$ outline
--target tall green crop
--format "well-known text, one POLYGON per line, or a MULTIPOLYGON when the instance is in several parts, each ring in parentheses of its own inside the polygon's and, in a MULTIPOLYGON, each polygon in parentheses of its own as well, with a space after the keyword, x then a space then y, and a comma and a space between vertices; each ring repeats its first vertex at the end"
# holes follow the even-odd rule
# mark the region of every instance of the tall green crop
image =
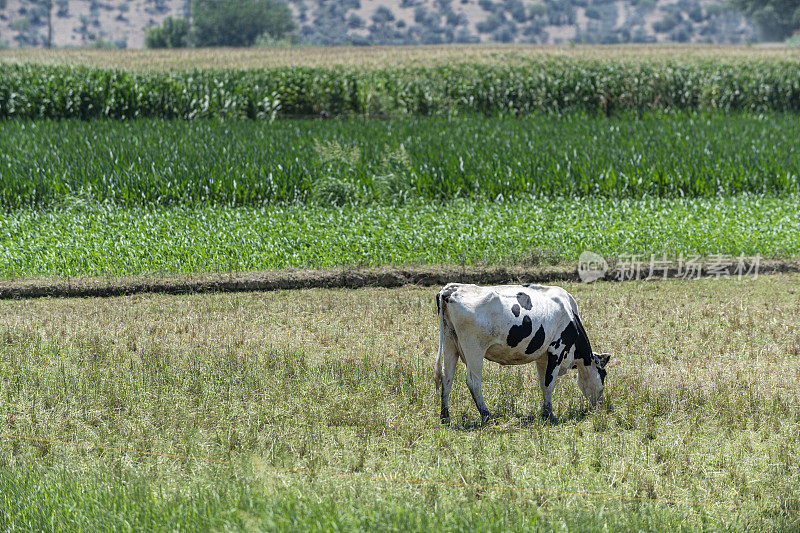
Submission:
POLYGON ((342 66, 329 68, 283 67, 259 70, 205 70, 171 73, 138 73, 82 67, 0 64, 0 117, 51 118, 114 118, 153 117, 191 119, 209 117, 257 119, 276 116, 316 115, 323 111, 331 115, 428 115, 560 113, 578 111, 606 115, 628 112, 640 113, 653 110, 800 111, 800 61, 772 59, 641 61, 567 58, 532 60, 512 63, 465 63, 443 66, 366 69, 342 66))
POLYGON ((0 128, 0 205, 9 208, 53 204, 71 196, 128 205, 254 205, 294 202, 324 204, 395 204, 413 200, 438 201, 454 198, 511 199, 533 195, 549 197, 729 196, 744 192, 783 194, 799 192, 800 184, 800 123, 793 115, 749 116, 713 114, 709 115, 651 115, 640 119, 569 117, 426 118, 328 121, 289 120, 270 123, 247 121, 10 121, 0 128))

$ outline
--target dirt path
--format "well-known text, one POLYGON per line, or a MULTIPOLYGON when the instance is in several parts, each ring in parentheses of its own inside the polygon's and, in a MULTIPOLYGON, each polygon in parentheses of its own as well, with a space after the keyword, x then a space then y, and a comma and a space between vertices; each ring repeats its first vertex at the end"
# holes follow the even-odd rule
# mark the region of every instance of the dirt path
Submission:
MULTIPOLYGON (((388 267, 360 269, 296 270, 162 276, 147 276, 127 278, 41 278, 0 281, 0 299, 51 297, 104 297, 151 292, 171 294, 286 290, 310 288, 332 288, 397 287, 406 285, 437 286, 452 282, 485 284, 575 282, 580 280, 576 267, 571 265, 540 267, 488 267, 432 266, 388 267)), ((800 261, 761 261, 757 268, 758 275, 800 272, 800 261)), ((628 276, 620 276, 618 270, 609 271, 602 279, 609 281, 644 279, 648 276, 648 265, 644 265, 640 273, 628 272, 628 276)), ((668 268, 666 278, 687 278, 686 270, 679 270, 677 266, 668 268)), ((714 273, 705 265, 700 270, 692 273, 691 277, 713 277, 714 273)), ((657 279, 664 279, 664 271, 658 271, 657 279)))

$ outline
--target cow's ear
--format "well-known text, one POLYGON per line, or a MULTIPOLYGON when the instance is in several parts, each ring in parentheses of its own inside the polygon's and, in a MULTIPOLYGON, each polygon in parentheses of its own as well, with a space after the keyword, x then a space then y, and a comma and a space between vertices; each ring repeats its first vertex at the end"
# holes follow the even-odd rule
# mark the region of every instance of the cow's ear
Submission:
POLYGON ((603 354, 598 354, 599 358, 599 363, 601 367, 605 367, 609 361, 610 360, 611 354, 607 353, 601 353, 603 354))

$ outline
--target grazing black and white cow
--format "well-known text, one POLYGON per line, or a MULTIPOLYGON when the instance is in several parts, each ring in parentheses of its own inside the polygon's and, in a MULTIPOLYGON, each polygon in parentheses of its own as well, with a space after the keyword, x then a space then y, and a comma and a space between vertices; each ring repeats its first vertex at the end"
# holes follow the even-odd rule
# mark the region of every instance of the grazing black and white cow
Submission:
POLYGON ((542 417, 553 420, 551 401, 557 378, 571 368, 577 368, 579 387, 588 400, 594 403, 603 400, 605 368, 610 356, 593 352, 589 340, 579 317, 576 302, 567 291, 559 287, 539 285, 511 285, 484 287, 475 285, 450 283, 436 295, 440 332, 440 342, 435 371, 435 383, 441 390, 441 416, 443 423, 449 419, 449 397, 458 360, 462 360, 467 368, 466 382, 478 409, 485 420, 490 414, 483 398, 481 383, 484 358, 505 365, 517 365, 535 362, 544 399, 542 417))

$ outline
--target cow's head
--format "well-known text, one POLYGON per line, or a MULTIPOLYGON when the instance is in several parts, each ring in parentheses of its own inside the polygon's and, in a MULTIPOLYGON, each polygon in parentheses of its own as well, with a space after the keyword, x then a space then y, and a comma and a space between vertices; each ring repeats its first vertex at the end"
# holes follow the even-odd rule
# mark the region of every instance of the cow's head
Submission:
POLYGON ((595 403, 604 401, 603 395, 606 372, 605 367, 610 358, 611 354, 593 352, 590 365, 583 364, 581 369, 579 365, 578 382, 579 388, 590 402, 595 403))

